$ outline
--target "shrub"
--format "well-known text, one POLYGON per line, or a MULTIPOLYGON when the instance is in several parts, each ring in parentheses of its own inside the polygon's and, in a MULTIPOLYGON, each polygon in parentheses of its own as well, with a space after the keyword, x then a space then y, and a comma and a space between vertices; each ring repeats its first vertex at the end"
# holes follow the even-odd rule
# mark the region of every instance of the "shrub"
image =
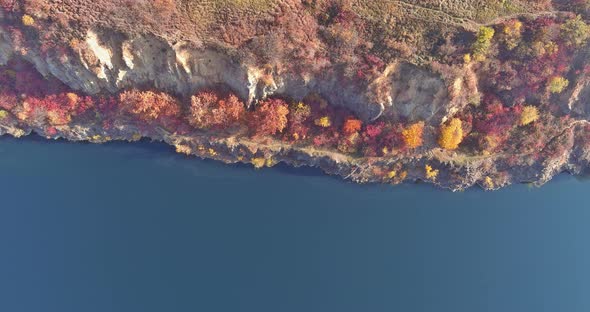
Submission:
POLYGON ((267 161, 266 160, 266 159, 262 157, 258 157, 256 158, 252 158, 251 161, 252 165, 257 169, 259 169, 265 166, 267 161))
POLYGON ((391 170, 387 172, 386 175, 387 178, 392 179, 396 177, 397 173, 395 170, 391 170))
POLYGON ((517 47, 521 37, 523 23, 518 20, 510 20, 504 24, 502 31, 502 35, 501 39, 508 50, 512 50, 517 47))
POLYGON ((335 138, 331 132, 323 132, 325 133, 320 133, 316 136, 313 138, 313 142, 314 146, 318 147, 322 146, 323 147, 331 147, 335 144, 337 143, 335 138))
POLYGON ((569 20, 561 26, 562 34, 563 39, 569 46, 578 47, 584 44, 590 37, 590 27, 582 19, 579 15, 574 18, 569 20))
POLYGON ((520 118, 519 125, 521 126, 525 126, 531 123, 536 121, 539 117, 538 111, 537 107, 528 105, 523 108, 520 118))
POLYGON ((158 17, 161 18, 166 19, 171 17, 175 10, 176 9, 174 0, 151 0, 153 1, 152 5, 155 10, 159 15, 158 17))
POLYGON ((97 99, 97 105, 96 105, 98 113, 104 117, 111 117, 117 113, 120 102, 119 102, 116 97, 111 96, 106 97, 102 96, 97 99))
POLYGON ((490 27, 482 26, 479 30, 476 39, 472 46, 473 55, 476 61, 480 61, 484 59, 488 51, 491 46, 491 41, 495 33, 494 29, 490 27))
POLYGON ((16 0, 0 0, 0 8, 5 10, 6 11, 11 12, 16 10, 17 6, 16 0))
POLYGON ((83 113, 94 105, 91 97, 81 97, 73 93, 61 93, 42 97, 31 96, 25 99, 22 106, 15 109, 17 117, 22 120, 28 120, 34 123, 43 123, 46 121, 53 125, 64 125, 70 123, 73 117, 83 113))
POLYGON ((181 154, 191 155, 192 153, 192 149, 190 146, 182 144, 178 144, 174 146, 176 147, 175 148, 177 153, 183 153, 181 154))
POLYGON ((483 186, 487 189, 490 190, 494 189, 495 185, 491 177, 490 176, 486 176, 483 182, 483 186))
POLYGON ((569 82, 566 78, 558 76, 551 78, 548 83, 548 88, 549 92, 554 93, 560 93, 568 87, 569 83, 569 82))
POLYGON ((315 120, 314 123, 316 125, 323 128, 327 128, 331 126, 331 124, 332 124, 329 116, 324 116, 315 120))
POLYGON ((245 109, 244 105, 235 95, 231 94, 227 98, 219 100, 217 103, 217 107, 212 111, 212 121, 213 125, 221 128, 225 128, 238 122, 241 121, 245 113, 245 109))
POLYGON ((504 24, 503 31, 504 35, 519 37, 521 34, 521 32, 523 24, 518 20, 510 20, 504 24))
POLYGON ((360 131, 362 126, 362 121, 358 119, 353 118, 350 118, 346 119, 343 125, 342 130, 344 134, 349 135, 356 133, 360 131))
POLYGON ((290 110, 289 117, 288 134, 290 139, 298 140, 307 138, 309 128, 306 123, 307 120, 311 114, 311 107, 303 102, 299 102, 292 105, 290 110))
POLYGON ((0 108, 2 108, 6 110, 12 110, 17 104, 18 103, 18 99, 16 95, 12 93, 8 92, 1 91, 0 94, 0 108))
POLYGON ((402 136, 406 147, 413 149, 419 147, 423 144, 423 136, 424 122, 419 122, 411 125, 402 131, 402 136))
POLYGON ((358 132, 354 132, 346 137, 341 138, 338 142, 337 144, 337 148, 340 152, 352 154, 357 152, 358 146, 360 142, 360 137, 358 132))
POLYGON ((209 128, 211 125, 211 119, 209 115, 219 100, 218 96, 214 93, 205 91, 192 96, 191 99, 191 104, 189 112, 189 123, 196 128, 209 128))
POLYGON ((436 170, 434 169, 429 165, 425 165, 425 174, 426 178, 431 180, 434 181, 435 181, 439 173, 439 171, 437 168, 436 170))
POLYGON ((365 132, 368 137, 374 139, 381 135, 383 131, 383 129, 385 125, 383 122, 377 122, 379 123, 370 124, 366 126, 366 128, 365 132))
POLYGON ((456 150, 463 139, 463 135, 462 122, 459 118, 454 118, 446 125, 442 125, 438 142, 440 146, 445 149, 452 150, 456 150))
POLYGON ((35 22, 33 18, 29 15, 26 15, 26 14, 22 16, 21 20, 24 26, 30 26, 34 25, 35 22))

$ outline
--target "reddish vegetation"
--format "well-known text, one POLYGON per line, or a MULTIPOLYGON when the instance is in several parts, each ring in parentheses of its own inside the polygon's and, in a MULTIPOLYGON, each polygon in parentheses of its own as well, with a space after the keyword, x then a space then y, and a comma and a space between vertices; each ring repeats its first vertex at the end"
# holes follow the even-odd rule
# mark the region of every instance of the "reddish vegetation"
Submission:
POLYGON ((510 129, 517 125, 516 118, 519 115, 520 105, 512 108, 503 106, 496 98, 488 97, 483 104, 485 110, 478 112, 474 122, 474 130, 479 133, 486 135, 508 136, 510 129))
POLYGON ((350 135, 356 133, 360 131, 362 126, 362 122, 361 120, 351 117, 346 119, 342 128, 343 133, 346 135, 350 135))
POLYGON ((245 108, 244 103, 239 100, 235 95, 231 94, 228 96, 220 99, 217 94, 211 91, 203 91, 191 97, 191 102, 188 119, 190 124, 196 128, 207 129, 211 128, 224 129, 241 122, 245 114, 245 108))
POLYGON ((317 94, 312 94, 300 102, 295 102, 290 105, 283 99, 272 98, 260 101, 251 111, 247 111, 244 103, 233 94, 222 94, 212 90, 199 92, 191 97, 190 102, 186 105, 174 97, 166 93, 151 91, 127 90, 116 96, 83 96, 71 91, 53 79, 45 79, 25 63, 14 62, 0 70, 0 108, 10 113, 16 120, 44 128, 47 135, 53 135, 57 133, 56 127, 77 123, 99 122, 105 130, 111 129, 115 120, 123 118, 131 122, 136 122, 140 129, 148 130, 157 126, 181 133, 186 133, 197 130, 226 130, 239 134, 246 130, 252 136, 257 138, 274 136, 278 139, 313 144, 319 147, 336 149, 348 153, 370 150, 367 154, 372 155, 383 147, 385 136, 377 138, 383 126, 380 124, 363 127, 363 123, 348 110, 331 106, 317 94))
POLYGON ((17 95, 9 91, 4 91, 3 89, 3 91, 0 95, 0 108, 10 111, 11 110, 18 104, 18 100, 17 95))
POLYGON ((255 136, 263 136, 274 135, 283 131, 286 126, 288 121, 287 116, 289 112, 288 106, 285 101, 278 99, 269 99, 258 103, 255 110, 250 115, 248 119, 248 123, 251 133, 255 136))
POLYGON ((294 141, 307 139, 308 135, 310 131, 309 119, 311 115, 311 107, 303 102, 298 102, 291 105, 289 114, 287 131, 286 136, 286 140, 294 140, 294 141))
POLYGON ((509 21, 497 28, 497 56, 485 62, 486 93, 498 95, 503 103, 509 106, 516 104, 521 104, 527 99, 533 98, 539 101, 546 101, 551 89, 550 82, 558 78, 569 76, 574 54, 579 48, 580 42, 585 42, 589 35, 585 25, 574 17, 563 19, 541 17, 526 23, 514 20, 509 21), (514 24, 523 25, 515 28, 514 24))
POLYGON ((149 122, 159 119, 168 119, 178 117, 180 112, 179 105, 176 99, 167 94, 159 92, 145 91, 129 90, 121 93, 119 98, 124 110, 136 116, 142 121, 149 122))
MULTIPOLYGON (((44 128, 47 135, 56 135, 60 126, 77 123, 99 122, 104 129, 110 129, 116 119, 124 118, 146 131, 159 126, 178 133, 205 130, 224 130, 237 135, 249 135, 257 139, 269 137, 299 144, 307 144, 356 156, 375 157, 388 155, 392 153, 410 153, 414 149, 423 145, 425 133, 435 134, 439 132, 421 122, 406 123, 383 120, 365 124, 347 109, 331 106, 318 94, 311 94, 299 102, 289 103, 283 99, 271 98, 257 102, 249 112, 243 103, 234 94, 220 93, 213 90, 202 91, 192 96, 189 103, 185 103, 170 95, 162 92, 130 90, 122 92, 117 96, 83 96, 67 90, 64 86, 52 79, 46 80, 24 63, 14 62, 0 70, 0 107, 16 120, 44 128)), ((567 123, 567 119, 542 115, 541 121, 519 128, 519 120, 524 104, 506 106, 500 97, 486 95, 479 106, 468 109, 459 115, 462 133, 468 138, 465 144, 483 151, 491 152, 500 149, 517 149, 522 152, 534 153, 538 158, 558 155, 563 149, 562 145, 553 146, 550 152, 538 153, 555 134, 555 130, 567 123), (503 145, 511 138, 517 143, 512 147, 503 145)))
POLYGON ((402 134, 404 141, 406 147, 412 149, 422 146, 423 142, 424 122, 419 122, 411 125, 402 131, 402 134))
POLYGON ((11 12, 16 10, 17 9, 17 5, 16 0, 0 0, 0 8, 4 9, 6 11, 11 12))
MULTIPOLYGON (((572 66, 587 61, 581 53, 590 36, 588 27, 580 17, 566 14, 546 15, 535 18, 509 19, 497 25, 483 27, 472 34, 457 31, 442 40, 436 33, 424 35, 440 46, 431 48, 441 55, 432 55, 431 69, 439 74, 447 85, 450 94, 448 106, 435 108, 442 112, 461 108, 456 114, 442 118, 441 114, 420 120, 413 116, 400 117, 387 111, 378 121, 364 122, 347 109, 330 105, 319 95, 313 93, 302 99, 266 98, 248 105, 227 90, 202 90, 192 96, 183 98, 155 90, 127 90, 115 95, 85 96, 68 89, 55 79, 45 79, 27 63, 14 58, 6 67, 0 68, 0 118, 18 125, 32 126, 50 136, 58 135, 69 125, 93 125, 107 130, 124 123, 134 126, 142 135, 164 130, 170 133, 246 137, 253 141, 271 141, 326 150, 357 157, 405 156, 409 159, 441 147, 438 152, 446 155, 526 155, 527 161, 561 157, 574 141, 564 129, 571 124, 570 113, 558 104, 580 84, 580 76, 590 73, 590 65, 572 66)), ((252 57, 251 61, 264 68, 270 85, 274 74, 287 72, 312 76, 328 71, 348 86, 359 87, 361 91, 401 55, 404 61, 431 60, 414 53, 419 45, 394 40, 381 32, 399 30, 383 29, 358 15, 351 1, 304 1, 294 1, 292 6, 281 5, 264 20, 250 20, 251 16, 230 20, 222 30, 209 26, 221 42, 252 57)), ((2 25, 17 54, 39 53, 43 56, 65 57, 69 49, 84 52, 84 25, 77 29, 70 16, 43 17, 40 12, 59 12, 49 1, 27 1, 27 6, 18 5, 12 0, 0 0, 0 8, 6 11, 11 24, 2 25), (62 36, 75 34, 83 36, 76 38, 62 36), (66 31, 69 26, 77 30, 70 32, 66 31)), ((152 34, 160 19, 167 27, 176 18, 182 18, 175 0, 128 1, 120 8, 113 5, 114 1, 104 1, 102 13, 141 11, 139 25, 152 34)), ((391 179, 404 176, 398 167, 386 174, 391 179)), ((426 171, 434 178, 439 171, 428 164, 426 171)), ((513 156, 510 165, 517 164, 520 158, 513 156)), ((94 18, 110 18, 109 13, 94 18)), ((576 0, 576 8, 583 2, 576 0)))
POLYGON ((28 120, 38 124, 43 124, 45 119, 52 125, 64 125, 70 123, 73 117, 81 115, 94 106, 94 100, 90 97, 81 97, 74 93, 61 93, 59 94, 46 96, 41 98, 37 97, 26 97, 17 113, 17 117, 22 120, 28 120))

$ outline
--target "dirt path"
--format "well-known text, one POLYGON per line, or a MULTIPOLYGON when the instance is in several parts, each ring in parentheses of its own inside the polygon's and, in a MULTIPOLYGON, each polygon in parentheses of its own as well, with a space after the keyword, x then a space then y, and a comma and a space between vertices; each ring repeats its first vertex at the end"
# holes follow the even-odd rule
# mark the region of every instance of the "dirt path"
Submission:
MULTIPOLYGON (((480 23, 468 18, 453 15, 446 12, 441 9, 436 9, 419 5, 406 2, 402 0, 395 0, 394 2, 403 7, 414 9, 418 13, 422 10, 439 16, 441 22, 452 25, 459 26, 467 30, 476 31, 482 26, 487 26, 496 25, 515 18, 524 17, 533 19, 544 16, 554 17, 560 14, 572 13, 571 12, 561 11, 544 11, 532 13, 517 13, 498 17, 486 23, 480 23), (452 20, 454 22, 448 22, 448 20, 452 20)), ((417 13, 415 18, 431 21, 427 16, 421 17, 417 13)))

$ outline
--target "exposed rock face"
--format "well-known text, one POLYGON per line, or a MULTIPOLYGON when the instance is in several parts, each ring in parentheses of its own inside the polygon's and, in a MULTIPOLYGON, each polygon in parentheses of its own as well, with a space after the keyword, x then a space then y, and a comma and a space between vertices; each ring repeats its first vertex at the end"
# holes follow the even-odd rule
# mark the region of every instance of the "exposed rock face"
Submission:
POLYGON ((439 76, 410 64, 402 63, 395 63, 387 68, 382 76, 375 81, 373 87, 384 91, 378 95, 382 99, 383 113, 391 118, 407 120, 411 122, 418 121, 431 121, 434 117, 439 123, 442 118, 441 114, 449 103, 447 88, 444 82, 439 76))
MULTIPOLYGON (((320 93, 332 104, 348 107, 366 120, 373 120, 385 113, 392 118, 411 120, 429 120, 435 117, 439 123, 449 101, 446 86, 441 78, 425 70, 406 63, 393 64, 385 73, 367 86, 343 83, 335 72, 321 73, 305 77, 291 72, 278 72, 247 63, 243 63, 237 58, 211 48, 199 47, 183 42, 172 44, 154 36, 140 36, 131 38, 104 30, 92 30, 87 33, 85 42, 79 45, 74 55, 57 56, 50 54, 44 57, 37 51, 30 51, 24 56, 44 75, 52 75, 73 89, 92 94, 103 92, 115 93, 123 89, 140 86, 148 86, 185 96, 189 96, 197 90, 217 85, 225 85, 251 104, 270 95, 282 94, 298 100, 312 92, 320 93)), ((6 34, 0 31, 0 64, 5 64, 14 53, 6 34)))
POLYGON ((562 100, 568 105, 567 110, 571 110, 572 113, 582 116, 586 119, 590 119, 590 80, 587 76, 585 79, 581 79, 575 87, 570 93, 566 94, 562 100))
MULTIPOLYGON (((244 51, 230 47, 202 43, 198 40, 173 42, 148 33, 122 34, 106 28, 92 28, 84 33, 83 40, 70 46, 66 53, 54 49, 44 50, 32 43, 24 51, 15 44, 15 34, 0 26, 0 64, 6 64, 13 58, 26 58, 43 76, 56 78, 74 90, 90 95, 116 93, 129 88, 154 89, 172 93, 189 105, 187 99, 199 90, 221 86, 230 89, 250 106, 271 95, 282 95, 298 101, 311 93, 318 93, 331 104, 348 108, 358 116, 353 118, 360 128, 347 134, 342 125, 350 116, 341 116, 337 128, 328 121, 326 126, 316 122, 326 116, 308 121, 312 126, 333 130, 338 141, 331 149, 313 148, 319 135, 302 144, 297 135, 294 139, 270 135, 256 142, 250 134, 235 136, 209 132, 209 128, 171 131, 155 126, 148 131, 123 114, 109 121, 112 127, 103 126, 99 117, 84 121, 74 120, 70 123, 49 123, 43 118, 33 122, 12 111, 9 118, 0 117, 0 134, 8 133, 17 136, 35 132, 50 137, 101 142, 112 139, 133 140, 143 136, 168 142, 184 153, 231 162, 249 162, 253 159, 280 161, 295 165, 311 165, 359 182, 380 182, 397 183, 407 180, 425 180, 450 189, 459 190, 478 184, 488 189, 495 189, 513 182, 529 181, 542 184, 561 171, 582 172, 590 161, 590 136, 586 137, 590 115, 590 81, 583 73, 572 80, 572 87, 561 94, 546 94, 554 106, 545 123, 534 132, 530 131, 535 125, 523 124, 519 119, 525 101, 536 100, 531 94, 522 93, 521 103, 516 103, 516 96, 506 103, 488 102, 490 110, 478 106, 486 85, 484 65, 460 57, 446 63, 432 63, 431 68, 421 67, 399 59, 373 68, 370 76, 360 83, 343 74, 337 62, 298 71, 280 63, 266 64, 244 51), (464 120, 460 141, 473 133, 464 149, 439 148, 440 126, 450 118, 464 120), (383 144, 367 153, 346 146, 349 142, 369 141, 380 135, 381 130, 358 132, 380 117, 376 123, 389 122, 387 130, 394 134, 383 140, 383 144), (407 143, 405 131, 419 124, 419 142, 414 147, 407 143), (514 134, 501 140, 497 128, 514 134), (521 139, 531 132, 543 139, 521 139), (427 173, 434 163, 437 167, 435 176, 427 173), (477 125, 483 129, 472 132, 477 125)), ((547 111, 548 103, 532 103, 547 111)), ((25 96, 18 93, 20 104, 27 103, 25 96)), ((507 91, 523 82, 514 83, 504 87, 507 91)), ((362 62, 357 54, 350 62, 362 62)), ((492 98, 499 94, 488 90, 492 98)), ((500 67, 495 62, 488 67, 500 67)), ((185 123, 190 117, 183 115, 185 123)))

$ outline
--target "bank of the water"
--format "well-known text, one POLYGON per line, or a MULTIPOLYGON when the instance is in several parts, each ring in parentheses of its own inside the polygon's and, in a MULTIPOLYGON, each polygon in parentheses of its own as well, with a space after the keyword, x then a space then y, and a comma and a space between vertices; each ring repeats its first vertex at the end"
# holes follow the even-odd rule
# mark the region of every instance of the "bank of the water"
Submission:
POLYGON ((59 141, 50 143, 40 138, 16 139, 1 137, 0 148, 0 311, 303 311, 588 311, 590 307, 590 250, 587 241, 590 236, 590 209, 587 204, 588 182, 563 175, 539 189, 518 184, 492 193, 474 189, 459 193, 438 190, 428 185, 359 185, 340 181, 311 169, 279 167, 258 171, 242 165, 232 166, 180 156, 163 144, 137 143, 82 144, 59 141))

